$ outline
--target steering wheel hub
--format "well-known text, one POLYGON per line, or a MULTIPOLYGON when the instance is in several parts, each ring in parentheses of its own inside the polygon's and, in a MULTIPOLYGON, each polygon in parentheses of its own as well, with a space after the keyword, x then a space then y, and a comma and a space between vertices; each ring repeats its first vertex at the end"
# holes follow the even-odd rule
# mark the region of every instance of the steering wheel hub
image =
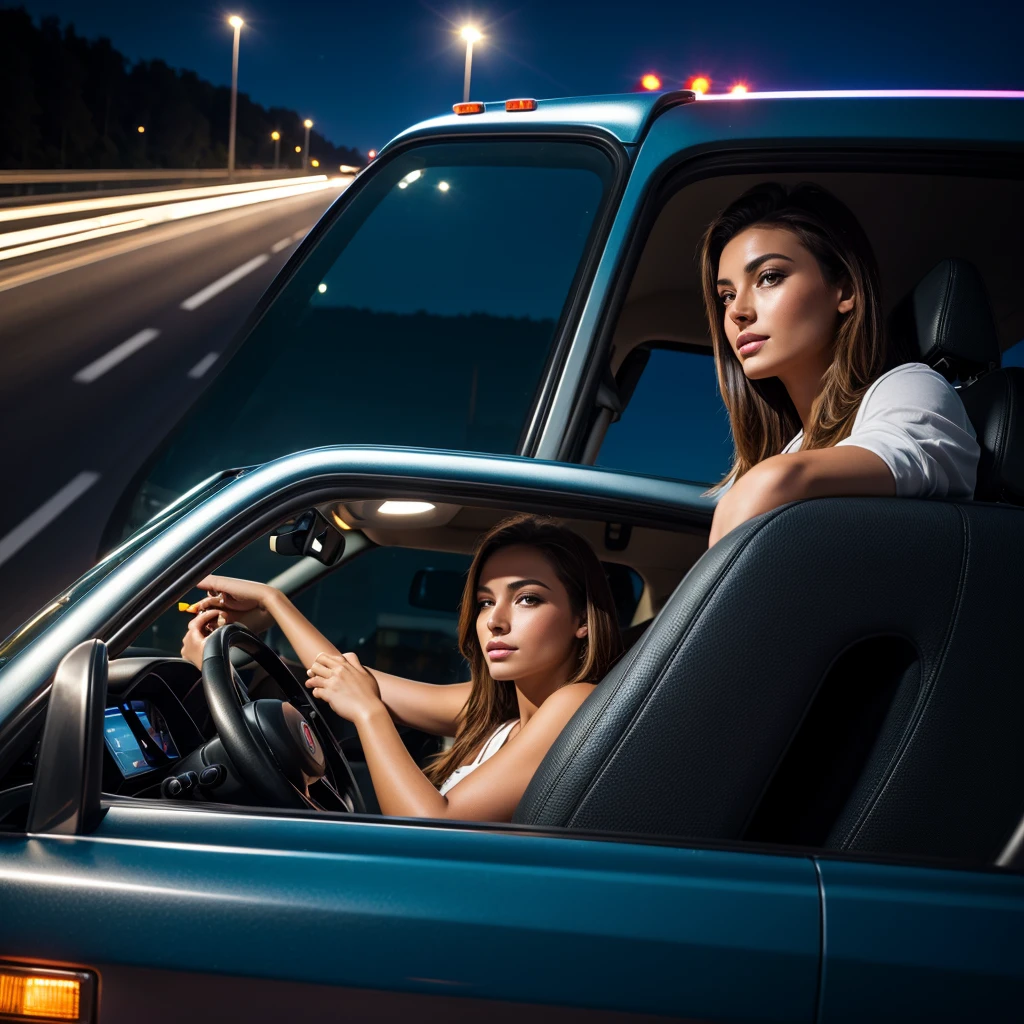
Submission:
POLYGON ((271 699, 259 699, 244 706, 243 711, 250 727, 255 728, 264 739, 283 774, 297 786, 307 785, 325 776, 326 766, 323 750, 305 717, 291 704, 271 699))

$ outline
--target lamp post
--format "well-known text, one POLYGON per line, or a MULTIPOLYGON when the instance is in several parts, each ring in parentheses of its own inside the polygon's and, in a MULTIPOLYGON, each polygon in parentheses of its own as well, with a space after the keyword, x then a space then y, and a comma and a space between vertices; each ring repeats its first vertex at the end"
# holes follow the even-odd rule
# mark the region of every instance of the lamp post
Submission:
POLYGON ((468 102, 470 97, 473 46, 483 38, 481 33, 473 26, 464 26, 461 31, 461 37, 466 43, 466 49, 463 102, 468 102))
POLYGON ((313 126, 313 120, 306 118, 303 123, 305 130, 305 138, 304 138, 302 167, 304 171, 307 170, 308 166, 310 139, 310 130, 313 126))
POLYGON ((271 137, 274 142, 274 169, 279 170, 280 142, 281 136, 279 131, 276 130, 271 133, 271 137))
POLYGON ((229 135, 228 162, 228 173, 229 179, 234 177, 235 167, 237 109, 237 87, 240 35, 240 31, 244 23, 241 17, 234 15, 228 19, 228 24, 234 29, 232 68, 232 84, 229 135))

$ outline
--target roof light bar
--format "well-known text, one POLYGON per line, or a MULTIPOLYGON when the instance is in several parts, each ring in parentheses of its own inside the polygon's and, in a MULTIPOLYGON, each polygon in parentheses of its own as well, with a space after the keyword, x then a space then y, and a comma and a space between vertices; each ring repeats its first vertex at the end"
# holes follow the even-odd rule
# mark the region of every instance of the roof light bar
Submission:
POLYGON ((485 104, 482 102, 462 102, 453 105, 453 110, 456 115, 462 115, 479 114, 485 112, 485 104))
POLYGON ((533 99, 520 98, 522 99, 510 99, 505 101, 505 108, 506 112, 512 112, 533 111, 537 109, 537 101, 533 99))

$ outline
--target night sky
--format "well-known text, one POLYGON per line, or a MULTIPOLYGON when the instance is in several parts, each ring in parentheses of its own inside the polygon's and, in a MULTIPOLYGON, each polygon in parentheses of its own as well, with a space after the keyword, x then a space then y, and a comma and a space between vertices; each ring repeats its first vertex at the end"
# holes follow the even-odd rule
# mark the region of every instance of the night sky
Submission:
POLYGON ((235 12, 247 19, 241 43, 240 89, 265 106, 282 104, 314 119, 319 130, 335 144, 376 149, 407 125, 448 110, 461 97, 464 50, 455 29, 470 20, 489 36, 475 52, 473 98, 544 97, 630 91, 648 70, 661 74, 666 87, 676 87, 695 72, 709 74, 716 90, 741 79, 760 89, 882 87, 1024 88, 1020 41, 1024 34, 1024 4, 867 0, 855 3, 729 2, 654 4, 575 0, 527 0, 469 5, 388 0, 241 0, 227 7, 219 0, 176 0, 170 3, 115 0, 0 0, 0 5, 25 7, 35 16, 55 14, 88 36, 106 35, 129 59, 159 58, 218 83, 230 83, 231 33, 225 18, 235 12))

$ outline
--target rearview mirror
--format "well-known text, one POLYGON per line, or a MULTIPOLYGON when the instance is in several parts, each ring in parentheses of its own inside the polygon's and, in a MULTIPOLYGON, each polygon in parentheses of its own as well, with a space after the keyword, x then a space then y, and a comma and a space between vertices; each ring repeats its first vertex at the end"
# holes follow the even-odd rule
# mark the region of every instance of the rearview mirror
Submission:
POLYGON ((328 566, 336 564, 343 556, 345 549, 345 536, 316 509, 310 509, 292 522, 284 525, 270 535, 269 544, 273 553, 290 556, 310 556, 328 566))
POLYGON ((409 590, 409 604, 416 608, 449 613, 458 612, 465 583, 465 574, 452 570, 426 568, 416 571, 409 590))

